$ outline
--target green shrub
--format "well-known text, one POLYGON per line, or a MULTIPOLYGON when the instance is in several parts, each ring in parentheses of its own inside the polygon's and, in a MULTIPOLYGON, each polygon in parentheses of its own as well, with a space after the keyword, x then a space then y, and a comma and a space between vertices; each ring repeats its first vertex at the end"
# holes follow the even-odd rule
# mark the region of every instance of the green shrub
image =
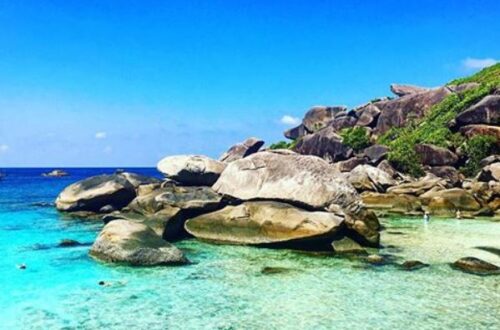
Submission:
MULTIPOLYGON (((380 136, 377 142, 389 146, 390 151, 387 157, 398 170, 417 176, 423 173, 419 162, 419 158, 414 149, 416 144, 425 143, 447 148, 457 148, 463 144, 465 139, 458 133, 454 133, 449 129, 448 125, 457 115, 489 94, 500 85, 500 63, 482 71, 470 77, 453 81, 449 84, 456 84, 468 82, 476 82, 480 84, 476 87, 457 94, 451 94, 430 109, 423 118, 408 123, 406 127, 392 128, 384 134, 380 136)), ((483 149, 474 141, 471 148, 478 151, 471 152, 473 160, 469 162, 463 173, 477 172, 478 163, 482 158, 476 155, 483 149)))
POLYGON ((464 143, 463 148, 464 154, 469 158, 467 164, 461 168, 462 173, 470 177, 475 176, 479 172, 480 168, 480 161, 494 152, 496 140, 494 137, 490 136, 480 135, 476 135, 464 143))
POLYGON ((295 141, 288 142, 284 141, 280 141, 272 144, 269 146, 269 149, 273 150, 278 149, 293 149, 296 145, 298 141, 299 140, 293 140, 295 141))
POLYGON ((368 132, 362 127, 354 127, 350 128, 346 128, 340 131, 340 135, 343 139, 343 143, 351 148, 356 151, 359 151, 369 146, 370 145, 370 141, 368 132))

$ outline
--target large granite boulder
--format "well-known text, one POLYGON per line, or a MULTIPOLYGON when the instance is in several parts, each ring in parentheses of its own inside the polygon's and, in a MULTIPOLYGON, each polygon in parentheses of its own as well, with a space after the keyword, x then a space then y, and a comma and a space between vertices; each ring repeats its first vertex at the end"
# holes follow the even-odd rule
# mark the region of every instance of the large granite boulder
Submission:
POLYGON ((377 144, 375 144, 363 150, 363 154, 369 159, 370 163, 375 164, 377 164, 385 158, 389 152, 390 149, 386 146, 377 144))
POLYGON ((429 174, 416 181, 410 182, 391 187, 387 189, 387 192, 395 194, 405 194, 418 196, 432 189, 435 190, 441 190, 446 188, 446 183, 443 179, 431 174, 429 174))
POLYGON ((195 155, 178 155, 176 156, 169 156, 164 158, 158 163, 157 168, 159 171, 169 178, 185 185, 210 186, 214 184, 226 166, 225 163, 217 161, 205 156, 195 155))
POLYGON ((306 113, 303 119, 303 124, 307 131, 312 133, 317 131, 327 126, 329 122, 333 120, 336 114, 346 111, 346 107, 342 106, 314 106, 306 113))
POLYGON ((461 126, 476 124, 496 125, 500 125, 500 95, 488 95, 482 99, 482 100, 456 116, 455 120, 458 125, 461 126))
POLYGON ((222 208, 226 203, 222 196, 218 194, 209 187, 186 186, 182 187, 171 183, 159 188, 138 196, 124 209, 118 213, 114 213, 104 219, 105 222, 111 221, 115 219, 125 219, 146 224, 154 230, 159 235, 167 240, 175 240, 185 236, 184 227, 184 222, 189 218, 196 216, 222 208))
POLYGON ((347 178, 350 183, 359 191, 369 191, 384 192, 389 187, 396 185, 397 183, 389 174, 375 167, 368 165, 359 165, 347 174, 347 178))
POLYGON ((121 209, 132 201, 136 195, 136 189, 142 184, 149 184, 158 180, 131 173, 121 173, 110 175, 99 175, 82 180, 68 186, 58 196, 55 203, 58 210, 69 212, 81 211, 94 212, 99 212, 105 207, 106 210, 114 210, 121 209))
POLYGON ((366 159, 363 157, 353 157, 343 161, 335 162, 333 165, 334 168, 340 172, 349 172, 359 165, 362 165, 367 163, 366 159))
POLYGON ((329 127, 332 127, 336 132, 340 132, 342 129, 346 128, 350 128, 354 126, 357 122, 357 119, 354 115, 348 114, 347 115, 341 116, 335 118, 329 123, 329 127))
POLYGON ((163 239, 147 226, 140 223, 124 220, 115 220, 105 225, 92 246, 89 253, 92 257, 106 262, 123 263, 134 266, 178 265, 187 263, 187 260, 181 251, 163 239))
POLYGON ((399 84, 391 84, 390 86, 390 90, 396 95, 400 97, 424 92, 429 91, 429 89, 427 88, 420 87, 411 85, 399 84))
POLYGON ((415 150, 418 154, 423 165, 438 166, 444 166, 451 165, 455 164, 458 160, 458 156, 449 150, 445 148, 439 147, 429 144, 419 144, 415 146, 415 150))
POLYGON ((263 140, 257 138, 251 137, 240 143, 234 145, 226 152, 220 157, 219 161, 227 163, 246 157, 254 153, 259 151, 259 149, 263 146, 264 142, 263 140))
POLYGON ((307 134, 308 134, 308 132, 303 124, 300 124, 299 126, 289 129, 284 132, 284 136, 289 139, 294 140, 298 139, 307 134))
POLYGON ((319 209, 328 209, 332 204, 346 207, 353 203, 357 203, 359 199, 355 189, 344 179, 339 177, 339 173, 329 164, 319 157, 277 152, 263 151, 229 164, 213 187, 216 192, 243 200, 268 199, 285 201, 295 204, 300 204, 310 208, 319 209))
POLYGON ((417 197, 410 195, 402 194, 382 193, 370 192, 366 192, 361 195, 364 204, 368 209, 386 212, 391 213, 402 214, 406 214, 413 215, 422 213, 422 207, 421 203, 417 197))
POLYGON ((457 186, 462 182, 465 177, 455 168, 451 166, 434 166, 429 169, 429 172, 436 176, 445 180, 449 183, 450 186, 457 186))
POLYGON ((471 138, 477 135, 486 135, 494 137, 497 141, 500 141, 500 126, 496 126, 486 125, 478 124, 480 125, 469 125, 461 127, 459 131, 463 135, 470 139, 471 138))
POLYGON ((370 103, 356 110, 355 109, 355 113, 358 118, 356 122, 357 127, 358 126, 367 127, 375 127, 379 116, 381 112, 379 108, 374 105, 370 103))
POLYGON ((378 119, 375 131, 376 135, 381 135, 393 127, 401 127, 406 126, 409 120, 422 118, 429 109, 434 105, 442 101, 447 95, 451 94, 451 91, 445 87, 435 89, 419 93, 406 95, 402 97, 392 100, 385 100, 373 103, 374 105, 382 111, 378 119))
POLYGON ((313 134, 308 135, 299 140, 294 149, 297 152, 304 155, 311 155, 318 156, 330 162, 335 162, 349 159, 353 154, 353 149, 342 143, 342 138, 337 134, 337 130, 333 126, 329 126, 313 134))
POLYGON ((344 226, 344 217, 333 213, 316 211, 306 211, 284 203, 265 201, 248 202, 235 206, 227 206, 223 209, 196 217, 188 220, 185 225, 187 232, 198 238, 204 240, 230 244, 271 245, 280 246, 322 248, 325 244, 329 244, 335 236, 344 226))
POLYGON ((477 211, 481 209, 481 204, 466 190, 458 188, 453 188, 451 189, 447 189, 436 191, 429 191, 419 196, 419 198, 423 205, 427 206, 427 208, 432 214, 451 215, 455 214, 456 210, 467 211, 477 211))
POLYGON ((482 168, 480 172, 477 174, 476 179, 477 181, 488 182, 493 180, 494 181, 500 181, 500 162, 496 162, 498 163, 493 163, 482 168))

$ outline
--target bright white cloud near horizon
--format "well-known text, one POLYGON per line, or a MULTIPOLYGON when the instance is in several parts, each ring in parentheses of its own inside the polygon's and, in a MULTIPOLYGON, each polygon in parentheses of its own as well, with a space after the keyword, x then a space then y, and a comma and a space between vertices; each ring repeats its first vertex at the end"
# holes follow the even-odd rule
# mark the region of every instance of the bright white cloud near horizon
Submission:
POLYGON ((107 133, 105 132, 98 132, 95 134, 95 138, 98 139, 105 139, 107 137, 107 133))
POLYGON ((298 125, 302 122, 301 121, 299 118, 288 115, 284 115, 280 120, 281 123, 287 125, 298 125))
POLYGON ((480 70, 498 63, 498 60, 491 58, 474 58, 468 57, 462 61, 462 66, 465 70, 469 71, 480 70))

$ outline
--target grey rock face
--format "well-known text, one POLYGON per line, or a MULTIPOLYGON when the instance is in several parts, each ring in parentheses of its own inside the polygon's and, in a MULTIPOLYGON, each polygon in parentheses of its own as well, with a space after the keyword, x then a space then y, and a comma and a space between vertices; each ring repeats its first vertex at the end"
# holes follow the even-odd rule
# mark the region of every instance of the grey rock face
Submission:
POLYGON ((303 124, 307 131, 312 133, 317 131, 327 126, 329 122, 333 120, 336 114, 346 111, 346 107, 342 106, 336 106, 332 107, 328 106, 315 106, 308 111, 305 115, 303 120, 303 124))
POLYGON ((445 148, 443 148, 428 144, 420 144, 415 146, 415 150, 419 155, 422 165, 439 166, 446 166, 455 164, 458 160, 458 156, 449 150, 445 148))
POLYGON ((335 162, 349 159, 353 154, 353 150, 342 142, 342 138, 337 133, 336 129, 331 126, 329 126, 313 134, 308 135, 304 137, 299 141, 294 149, 297 152, 304 155, 311 155, 318 156, 330 162, 335 162))
POLYGON ((187 263, 187 260, 181 251, 174 246, 160 238, 155 232, 146 225, 126 220, 115 220, 105 225, 90 250, 90 255, 95 258, 106 262, 123 263, 134 266, 174 265, 187 263))
POLYGON ((156 180, 156 179, 145 177, 130 173, 123 173, 119 174, 94 176, 77 182, 65 188, 58 196, 55 203, 58 210, 70 212, 79 211, 99 212, 104 207, 115 210, 123 208, 135 198, 136 194, 136 188, 143 184, 156 180))
POLYGON ((460 113, 455 119, 456 123, 461 126, 476 124, 496 125, 500 125, 500 95, 488 95, 479 102, 468 109, 460 113))
POLYGON ((229 164, 213 187, 216 192, 243 200, 262 199, 280 200, 298 204, 302 204, 314 209, 328 209, 330 205, 335 204, 345 207, 360 200, 355 190, 346 180, 339 177, 339 173, 330 164, 318 157, 293 154, 284 154, 266 151, 260 152, 229 164))
POLYGON ((261 147, 263 146, 264 142, 263 140, 256 138, 252 137, 247 139, 243 142, 237 144, 233 146, 226 152, 220 157, 219 161, 227 163, 246 157, 254 153, 258 152, 261 147))
POLYGON ((390 87, 391 91, 396 95, 400 97, 413 94, 416 94, 428 91, 430 89, 411 85, 397 84, 391 84, 390 87))
POLYGON ((210 186, 217 181, 218 177, 225 167, 225 163, 217 161, 205 156, 195 155, 179 155, 175 156, 169 156, 164 158, 158 163, 157 167, 159 171, 169 178, 185 185, 210 186))

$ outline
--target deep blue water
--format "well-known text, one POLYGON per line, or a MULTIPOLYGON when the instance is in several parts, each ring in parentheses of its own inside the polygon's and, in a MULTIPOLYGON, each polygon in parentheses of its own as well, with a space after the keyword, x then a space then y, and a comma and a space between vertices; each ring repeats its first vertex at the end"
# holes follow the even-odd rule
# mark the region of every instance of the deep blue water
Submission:
MULTIPOLYGON (((3 169, 7 176, 0 182, 0 249, 3 253, 0 259, 0 329, 122 329, 134 327, 140 329, 379 329, 500 329, 500 277, 483 277, 466 274, 450 269, 448 263, 460 257, 472 255, 500 265, 499 256, 474 248, 485 245, 500 248, 500 223, 486 219, 462 220, 445 219, 432 221, 426 225, 418 218, 391 218, 382 220, 387 229, 382 236, 383 243, 389 247, 379 252, 393 254, 398 260, 417 259, 430 263, 431 267, 413 272, 403 271, 394 266, 368 266, 360 261, 286 250, 275 250, 236 246, 209 245, 192 239, 176 243, 194 264, 181 267, 132 268, 99 263, 88 257, 88 249, 102 225, 99 221, 87 221, 61 215, 50 205, 61 190, 70 183, 95 174, 113 173, 115 169, 71 169, 66 169, 72 176, 61 178, 48 178, 40 176, 51 169, 3 169), (61 249, 56 244, 63 238, 75 239, 88 245, 61 249), (261 269, 270 266, 289 270, 280 274, 263 275, 261 269), (112 282, 115 286, 101 287, 96 284, 101 280, 112 282), (27 270, 19 270, 16 264, 27 264, 27 270)), ((155 169, 130 169, 137 173, 159 176, 155 169)))

